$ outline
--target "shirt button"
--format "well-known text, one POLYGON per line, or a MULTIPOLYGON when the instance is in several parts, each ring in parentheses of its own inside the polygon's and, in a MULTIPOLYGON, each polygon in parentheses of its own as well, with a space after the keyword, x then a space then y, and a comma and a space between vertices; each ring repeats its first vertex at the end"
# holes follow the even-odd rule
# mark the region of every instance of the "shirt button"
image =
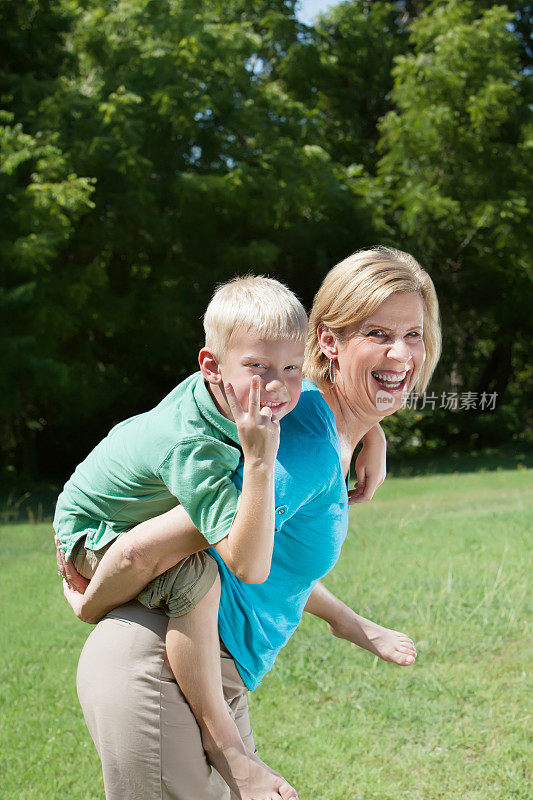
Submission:
POLYGON ((286 511, 282 508, 278 509, 278 515, 283 515, 285 512, 286 511))

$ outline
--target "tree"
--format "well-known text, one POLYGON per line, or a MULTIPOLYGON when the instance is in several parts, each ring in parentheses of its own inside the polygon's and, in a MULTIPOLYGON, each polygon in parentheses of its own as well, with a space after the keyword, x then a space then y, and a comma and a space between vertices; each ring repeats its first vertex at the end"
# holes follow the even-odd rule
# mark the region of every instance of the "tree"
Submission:
POLYGON ((358 2, 344 2, 318 17, 316 24, 293 44, 281 66, 281 73, 292 95, 299 99, 321 119, 322 124, 318 130, 320 141, 334 160, 344 165, 363 165, 368 170, 374 169, 377 158, 378 120, 390 109, 391 73, 394 58, 408 49, 407 23, 409 16, 394 2, 358 2))
POLYGON ((390 221, 404 246, 416 253, 434 276, 442 303, 446 337, 441 375, 448 375, 448 388, 458 390, 497 391, 501 403, 515 371, 515 360, 531 332, 531 220, 528 210, 531 204, 531 121, 525 100, 529 92, 530 74, 521 71, 518 42, 512 27, 513 17, 505 7, 492 6, 483 10, 473 2, 451 0, 432 4, 412 25, 412 53, 397 58, 392 96, 395 107, 381 122, 379 181, 390 201, 390 221))
POLYGON ((57 398, 62 380, 60 365, 54 358, 53 344, 57 336, 57 321, 49 314, 48 301, 56 286, 52 270, 57 255, 69 242, 76 220, 91 208, 91 182, 70 172, 66 158, 58 147, 48 142, 42 142, 24 132, 21 124, 14 124, 11 115, 3 111, 0 127, 0 193, 3 199, 0 227, 0 346, 3 356, 0 368, 0 380, 4 390, 0 394, 0 444, 9 463, 18 440, 32 439, 45 423, 39 408, 39 397, 57 398))
POLYGON ((292 4, 268 0, 258 3, 161 0, 86 1, 68 4, 70 26, 63 37, 59 73, 49 84, 33 115, 27 114, 28 133, 52 142, 67 157, 72 174, 88 176, 93 181, 92 210, 80 217, 53 259, 46 303, 49 317, 56 321, 56 335, 43 343, 44 355, 63 365, 67 378, 54 402, 43 401, 34 386, 40 416, 48 423, 39 436, 42 470, 64 471, 117 420, 150 405, 196 365, 195 355, 201 340, 201 316, 216 282, 247 271, 277 275, 299 289, 307 303, 334 256, 352 247, 354 226, 362 238, 374 240, 374 208, 365 188, 321 146, 317 130, 322 121, 283 85, 279 66, 300 34, 292 4))

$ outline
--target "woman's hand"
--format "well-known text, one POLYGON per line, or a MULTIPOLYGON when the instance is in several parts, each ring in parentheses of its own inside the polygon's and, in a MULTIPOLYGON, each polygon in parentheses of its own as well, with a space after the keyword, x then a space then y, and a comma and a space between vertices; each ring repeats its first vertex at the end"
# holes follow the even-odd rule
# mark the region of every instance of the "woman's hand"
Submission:
POLYGON ((65 598, 73 610, 76 616, 81 620, 85 622, 95 622, 95 620, 90 620, 85 618, 85 611, 84 594, 71 587, 65 578, 63 581, 63 591, 65 598))
POLYGON ((354 489, 348 492, 348 496, 350 505, 371 500, 375 492, 384 482, 386 475, 386 439, 380 425, 375 425, 366 435, 363 439, 363 446, 357 457, 355 464, 357 483, 354 489))

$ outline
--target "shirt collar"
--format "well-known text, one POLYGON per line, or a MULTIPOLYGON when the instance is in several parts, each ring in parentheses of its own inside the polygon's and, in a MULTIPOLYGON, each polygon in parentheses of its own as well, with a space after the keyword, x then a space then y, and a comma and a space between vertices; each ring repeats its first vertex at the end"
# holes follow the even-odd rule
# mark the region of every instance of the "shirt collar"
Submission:
POLYGON ((194 397, 198 407, 203 416, 227 438, 240 446, 236 424, 222 415, 218 410, 210 394, 205 381, 201 372, 198 372, 198 379, 193 391, 194 397))

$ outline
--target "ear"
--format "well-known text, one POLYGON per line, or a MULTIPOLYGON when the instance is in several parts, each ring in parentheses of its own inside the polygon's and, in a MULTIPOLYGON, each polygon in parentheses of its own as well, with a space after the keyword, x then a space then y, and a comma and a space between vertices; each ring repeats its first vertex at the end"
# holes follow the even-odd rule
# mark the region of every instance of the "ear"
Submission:
POLYGON ((323 354, 329 359, 337 358, 338 353, 338 341, 334 334, 330 331, 324 323, 320 323, 317 328, 317 336, 320 348, 323 354))
POLYGON ((222 380, 219 363, 217 358, 212 350, 204 346, 199 352, 198 359, 200 369, 205 379, 212 384, 220 384, 222 380))

